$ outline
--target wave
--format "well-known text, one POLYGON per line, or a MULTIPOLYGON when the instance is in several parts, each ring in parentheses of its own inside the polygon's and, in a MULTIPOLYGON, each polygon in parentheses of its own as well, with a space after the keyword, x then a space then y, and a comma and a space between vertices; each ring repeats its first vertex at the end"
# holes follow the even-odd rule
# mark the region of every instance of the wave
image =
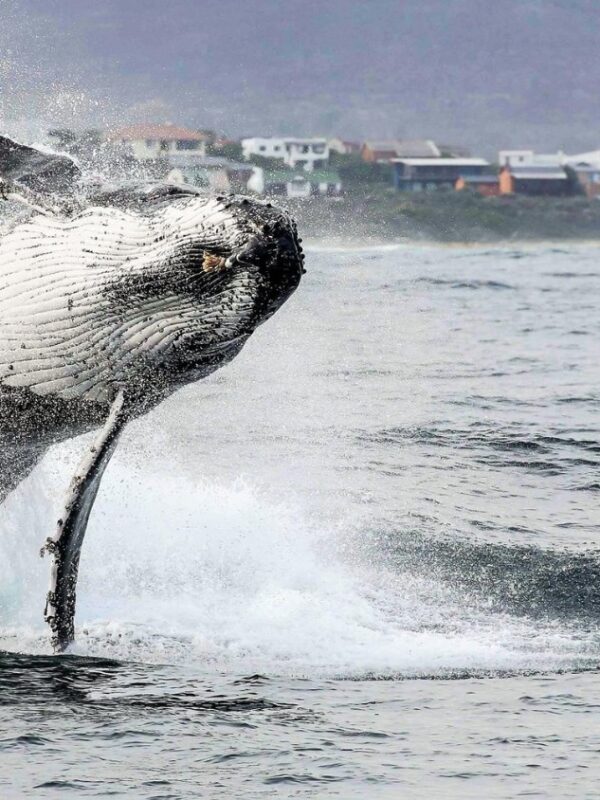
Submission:
POLYGON ((474 279, 468 280, 448 279, 433 277, 419 277, 414 280, 415 283, 423 283, 435 286, 440 286, 455 289, 470 289, 474 290, 481 289, 514 290, 515 286, 502 282, 491 280, 474 279))
POLYGON ((481 610, 503 613, 509 611, 511 615, 556 624, 563 622, 568 625, 595 626, 600 620, 600 549, 574 553, 566 550, 550 550, 532 546, 522 546, 472 542, 462 538, 455 539, 426 537, 414 531, 409 534, 376 536, 378 557, 416 576, 425 573, 462 596, 468 597, 470 603, 481 610))
MULTIPOLYGON (((90 526, 82 557, 78 602, 76 655, 159 663, 195 662, 198 669, 247 674, 345 677, 414 677, 581 668, 594 665, 600 655, 599 637, 576 618, 566 618, 568 586, 577 585, 583 603, 583 585, 597 585, 597 564, 580 562, 579 578, 559 592, 556 580, 567 561, 549 573, 540 568, 530 591, 541 598, 544 574, 552 576, 553 598, 564 597, 563 619, 523 614, 524 594, 515 591, 502 602, 503 583, 484 567, 486 553, 451 551, 438 544, 427 550, 405 547, 397 551, 378 540, 378 558, 365 543, 375 541, 364 532, 341 526, 333 529, 274 498, 262 495, 241 482, 230 486, 170 476, 140 472, 116 459, 109 469, 90 526), (487 590, 494 602, 480 602, 487 590), (437 565, 435 569, 421 569, 423 563, 437 565)), ((47 654, 49 641, 40 615, 49 569, 37 556, 79 448, 75 442, 58 446, 5 503, 0 555, 4 573, 0 593, 0 648, 10 651, 47 654)), ((516 579, 515 565, 505 553, 504 574, 516 579)), ((598 602, 593 592, 584 603, 598 602)))
POLYGON ((595 471, 600 467, 600 440, 593 438, 579 438, 567 434, 559 435, 544 434, 533 431, 513 430, 496 426, 487 426, 479 421, 460 428, 442 425, 423 427, 418 426, 392 427, 358 435, 359 440, 380 444, 391 444, 412 442, 437 448, 450 448, 469 451, 473 462, 497 467, 518 468, 558 475, 577 467, 588 468, 595 471))

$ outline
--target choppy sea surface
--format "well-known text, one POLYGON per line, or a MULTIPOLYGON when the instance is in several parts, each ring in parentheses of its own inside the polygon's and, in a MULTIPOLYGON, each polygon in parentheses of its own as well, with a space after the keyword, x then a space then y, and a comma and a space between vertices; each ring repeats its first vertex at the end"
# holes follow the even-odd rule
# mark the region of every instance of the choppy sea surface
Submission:
POLYGON ((293 299, 257 333, 231 366, 174 396, 150 415, 130 426, 106 474, 84 546, 78 595, 77 643, 66 656, 52 657, 42 616, 49 566, 38 557, 85 440, 57 445, 3 506, 0 526, 0 798, 17 798, 399 798, 597 798, 600 776, 600 247, 586 246, 437 247, 400 245, 359 249, 309 247, 306 278, 293 299))

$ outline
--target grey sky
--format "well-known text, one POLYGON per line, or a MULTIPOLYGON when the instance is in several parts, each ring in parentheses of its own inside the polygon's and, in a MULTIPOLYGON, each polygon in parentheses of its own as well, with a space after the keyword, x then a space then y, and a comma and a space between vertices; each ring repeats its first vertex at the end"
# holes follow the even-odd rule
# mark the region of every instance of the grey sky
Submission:
POLYGON ((199 127, 213 127, 232 135, 284 133, 340 135, 351 138, 401 136, 434 138, 444 143, 462 144, 491 155, 498 146, 527 146, 550 149, 583 150, 600 146, 600 105, 597 99, 600 59, 600 2, 591 0, 277 0, 0 0, 0 121, 5 128, 28 122, 99 126, 115 122, 167 119, 199 127))

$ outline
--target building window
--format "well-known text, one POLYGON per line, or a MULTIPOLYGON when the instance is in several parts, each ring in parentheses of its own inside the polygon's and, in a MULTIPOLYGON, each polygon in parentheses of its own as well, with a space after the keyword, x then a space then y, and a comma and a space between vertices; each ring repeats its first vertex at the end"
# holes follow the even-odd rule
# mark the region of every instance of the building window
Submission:
POLYGON ((196 150, 199 144, 196 140, 185 140, 177 140, 176 147, 179 150, 196 150))
POLYGON ((262 145, 257 149, 261 152, 265 152, 266 150, 266 146, 262 145))
POLYGON ((273 148, 274 152, 279 152, 281 148, 279 145, 275 145, 273 148))
POLYGON ((151 139, 146 139, 145 142, 146 147, 151 148, 152 148, 155 146, 156 142, 155 140, 151 139))

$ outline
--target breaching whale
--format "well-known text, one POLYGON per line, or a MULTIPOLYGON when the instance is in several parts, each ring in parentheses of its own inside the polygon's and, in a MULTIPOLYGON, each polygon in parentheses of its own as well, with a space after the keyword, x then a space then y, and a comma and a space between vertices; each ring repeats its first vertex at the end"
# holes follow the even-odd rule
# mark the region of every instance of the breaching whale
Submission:
POLYGON ((4 200, 25 204, 29 213, 0 234, 0 503, 29 473, 50 445, 99 427, 99 431, 74 475, 55 531, 42 548, 52 555, 51 577, 45 612, 55 650, 61 651, 73 640, 78 565, 87 523, 104 472, 126 422, 149 411, 179 387, 207 376, 237 355, 252 332, 284 303, 296 288, 304 271, 302 250, 295 223, 287 212, 261 201, 240 196, 208 197, 192 187, 163 184, 128 186, 110 190, 86 189, 78 165, 68 156, 48 154, 0 136, 0 217, 4 200))

